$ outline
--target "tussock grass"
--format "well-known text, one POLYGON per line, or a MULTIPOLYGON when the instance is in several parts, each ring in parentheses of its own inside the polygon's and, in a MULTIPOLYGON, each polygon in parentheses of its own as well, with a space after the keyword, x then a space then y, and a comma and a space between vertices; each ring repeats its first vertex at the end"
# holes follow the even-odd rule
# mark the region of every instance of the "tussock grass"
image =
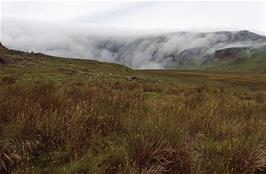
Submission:
POLYGON ((112 81, 75 82, 67 81, 62 83, 48 82, 34 82, 30 84, 20 83, 4 84, 0 86, 0 148, 0 172, 5 173, 100 173, 249 173, 266 173, 266 91, 230 91, 220 87, 193 86, 168 83, 158 83, 138 81, 134 82, 112 81))

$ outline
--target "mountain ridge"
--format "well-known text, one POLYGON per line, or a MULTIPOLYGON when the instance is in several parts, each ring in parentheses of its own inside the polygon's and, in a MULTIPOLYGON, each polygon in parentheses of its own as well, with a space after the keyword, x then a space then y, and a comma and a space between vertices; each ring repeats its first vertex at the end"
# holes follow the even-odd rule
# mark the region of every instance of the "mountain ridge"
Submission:
MULTIPOLYGON (((112 61, 118 63, 137 69, 157 68, 161 69, 168 68, 193 68, 193 64, 189 62, 197 62, 201 65, 207 59, 215 53, 215 50, 231 47, 251 47, 263 45, 266 41, 266 37, 244 30, 243 31, 233 32, 212 32, 202 33, 180 32, 170 33, 163 35, 158 35, 142 37, 135 39, 135 40, 120 44, 103 41, 97 44, 96 48, 109 52, 114 57, 112 61)), ((102 56, 96 55, 97 58, 102 56)))

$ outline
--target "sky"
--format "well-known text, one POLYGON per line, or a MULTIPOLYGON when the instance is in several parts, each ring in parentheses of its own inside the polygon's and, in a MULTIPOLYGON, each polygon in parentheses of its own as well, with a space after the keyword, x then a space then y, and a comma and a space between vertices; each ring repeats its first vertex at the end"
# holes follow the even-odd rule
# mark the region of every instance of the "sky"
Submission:
POLYGON ((266 35, 265 1, 173 1, 169 2, 163 1, 128 1, 124 2, 120 1, 107 2, 97 1, 36 1, 2 1, 1 6, 1 26, 15 21, 20 23, 29 22, 45 23, 49 25, 67 24, 72 27, 84 25, 97 29, 114 30, 159 31, 171 31, 190 30, 205 31, 228 30, 250 30, 254 32, 266 35))
POLYGON ((89 1, 85 0, 79 1, 70 0, 64 1, 63 0, 57 1, 48 0, 44 1, 25 1, 21 0, 15 1, 0 0, 1 10, 0 42, 8 48, 29 52, 36 52, 56 56, 90 59, 118 63, 134 68, 162 68, 172 63, 171 55, 180 53, 189 49, 206 47, 208 55, 216 49, 232 46, 255 46, 261 43, 229 43, 229 45, 214 44, 225 40, 229 37, 223 32, 215 33, 208 33, 203 39, 199 32, 248 30, 259 34, 266 35, 266 31, 265 0, 256 1, 254 0, 216 1, 212 0, 204 1, 197 0, 193 1, 114 1, 110 0, 106 1, 89 1), (188 35, 177 31, 191 31, 188 35), (154 36, 160 38, 154 40, 154 36), (163 42, 159 39, 164 38, 163 42))

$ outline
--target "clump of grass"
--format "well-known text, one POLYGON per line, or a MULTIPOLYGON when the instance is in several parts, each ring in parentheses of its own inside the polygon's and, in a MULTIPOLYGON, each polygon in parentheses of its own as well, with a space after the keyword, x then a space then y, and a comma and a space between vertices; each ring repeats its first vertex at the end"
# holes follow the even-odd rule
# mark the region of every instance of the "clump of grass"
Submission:
POLYGON ((221 141, 210 141, 203 143, 200 150, 201 158, 201 162, 202 162, 201 166, 205 172, 210 173, 210 172, 219 173, 259 173, 265 171, 266 159, 265 152, 265 144, 259 140, 251 139, 253 140, 248 140, 242 137, 236 139, 232 139, 221 141))
POLYGON ((135 148, 131 149, 132 153, 132 160, 134 161, 134 165, 136 165, 142 170, 140 171, 145 171, 153 173, 190 173, 192 168, 192 163, 189 152, 183 147, 179 146, 174 146, 162 138, 154 140, 155 139, 145 138, 142 137, 138 139, 134 139, 135 142, 130 141, 135 148))
POLYGON ((176 126, 176 118, 172 117, 173 116, 166 113, 152 113, 148 114, 143 118, 144 115, 137 115, 126 122, 130 124, 127 129, 128 135, 127 146, 129 159, 130 163, 142 173, 190 173, 194 167, 191 150, 186 139, 186 133, 182 132, 180 128, 176 126))
POLYGON ((13 150, 3 146, 3 143, 1 143, 0 150, 0 172, 4 174, 7 174, 11 172, 14 168, 16 166, 21 162, 22 158, 13 148, 13 150))

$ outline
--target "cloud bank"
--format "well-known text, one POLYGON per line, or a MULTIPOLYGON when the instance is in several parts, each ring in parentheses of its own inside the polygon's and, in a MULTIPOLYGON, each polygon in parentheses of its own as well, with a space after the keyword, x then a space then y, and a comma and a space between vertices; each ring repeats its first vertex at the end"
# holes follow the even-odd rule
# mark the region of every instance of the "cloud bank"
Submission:
POLYGON ((96 25, 91 24, 69 23, 57 23, 59 24, 44 22, 36 22, 24 20, 7 19, 2 27, 2 40, 3 44, 10 48, 31 52, 38 52, 50 55, 57 56, 86 59, 92 59, 122 64, 137 69, 155 69, 176 67, 185 65, 192 62, 202 62, 217 49, 229 47, 234 47, 253 46, 265 43, 265 38, 255 34, 246 31, 236 32, 211 32, 207 33, 191 32, 183 32, 161 33, 155 31, 151 32, 139 31, 125 31, 113 28, 100 28, 96 25))

